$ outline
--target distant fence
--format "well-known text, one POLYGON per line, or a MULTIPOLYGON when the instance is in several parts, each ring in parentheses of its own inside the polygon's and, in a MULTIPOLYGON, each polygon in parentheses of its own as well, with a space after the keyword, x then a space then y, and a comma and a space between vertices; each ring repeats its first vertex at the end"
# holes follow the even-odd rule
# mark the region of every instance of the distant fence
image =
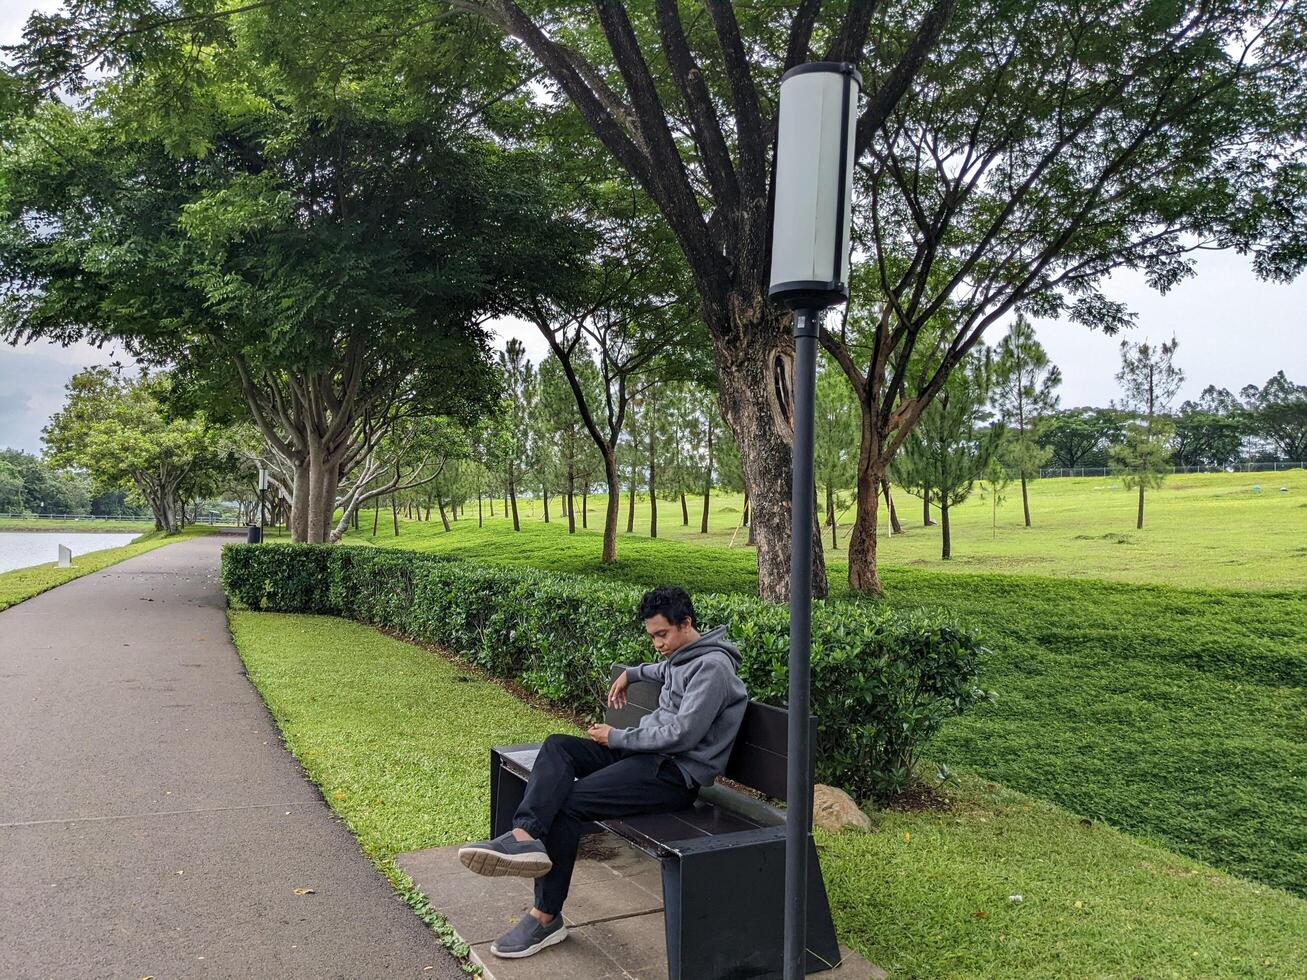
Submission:
MULTIPOLYGON (((35 520, 99 522, 135 522, 152 524, 156 521, 153 515, 124 515, 118 516, 75 514, 0 513, 0 520, 35 520)), ((233 516, 212 515, 206 514, 193 523, 208 525, 236 525, 237 519, 233 516)))
MULTIPOLYGON (((1272 461, 1233 464, 1229 467, 1207 466, 1175 466, 1165 468, 1166 472, 1173 474, 1255 472, 1274 472, 1294 469, 1307 468, 1307 461, 1272 461)), ((1075 468, 1046 468, 1040 470, 1040 477, 1106 477, 1112 475, 1111 470, 1105 467, 1079 467, 1075 468)))

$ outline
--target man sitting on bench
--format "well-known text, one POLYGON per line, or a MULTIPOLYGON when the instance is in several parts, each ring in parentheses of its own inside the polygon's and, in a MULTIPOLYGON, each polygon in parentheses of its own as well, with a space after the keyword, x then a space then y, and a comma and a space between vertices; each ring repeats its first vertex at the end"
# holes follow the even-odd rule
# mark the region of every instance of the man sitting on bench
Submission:
POLYGON ((736 673, 742 657, 721 626, 700 635, 689 595, 682 588, 661 586, 643 595, 637 611, 662 662, 632 666, 615 679, 607 696, 610 707, 624 707, 628 683, 648 680, 662 685, 657 709, 642 717, 637 728, 615 729, 603 723, 590 726, 587 738, 557 734, 547 737, 540 750, 509 833, 461 849, 458 857, 467 868, 482 875, 514 875, 535 878, 534 907, 506 934, 490 946, 496 957, 526 957, 567 938, 561 913, 569 888, 584 822, 683 809, 724 770, 748 703, 747 691, 736 673))

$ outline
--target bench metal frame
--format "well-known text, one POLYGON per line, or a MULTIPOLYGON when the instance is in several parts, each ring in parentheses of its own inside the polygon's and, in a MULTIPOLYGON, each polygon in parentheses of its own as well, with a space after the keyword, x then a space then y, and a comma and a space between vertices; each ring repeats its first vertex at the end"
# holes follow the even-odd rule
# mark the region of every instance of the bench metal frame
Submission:
MULTIPOLYGON (((610 831, 659 860, 662 874, 669 980, 735 980, 739 978, 782 979, 784 917, 785 813, 759 800, 720 785, 703 788, 693 807, 682 811, 597 821, 586 832, 610 831)), ((786 711, 750 701, 725 774, 727 778, 775 798, 785 798, 786 711)), ((491 837, 507 832, 522 801, 539 743, 493 747, 490 757, 491 837)), ((811 803, 808 799, 808 905, 805 973, 818 973, 838 966, 841 957, 811 830, 811 803)), ((632 727, 657 704, 659 685, 643 682, 628 685, 628 706, 606 711, 606 723, 621 728, 632 727)))

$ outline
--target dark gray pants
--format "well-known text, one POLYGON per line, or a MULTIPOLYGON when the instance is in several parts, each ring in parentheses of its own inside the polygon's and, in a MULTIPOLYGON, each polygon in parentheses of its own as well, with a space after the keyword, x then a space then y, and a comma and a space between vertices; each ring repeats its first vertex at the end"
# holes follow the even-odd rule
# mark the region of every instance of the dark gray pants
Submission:
POLYGON ((549 873, 535 880, 535 908, 550 915, 560 913, 569 889, 583 825, 589 821, 682 809, 694 802, 699 788, 688 786, 678 766, 667 756, 628 752, 603 746, 587 738, 554 734, 545 739, 535 763, 522 801, 512 823, 543 842, 554 865, 549 873))

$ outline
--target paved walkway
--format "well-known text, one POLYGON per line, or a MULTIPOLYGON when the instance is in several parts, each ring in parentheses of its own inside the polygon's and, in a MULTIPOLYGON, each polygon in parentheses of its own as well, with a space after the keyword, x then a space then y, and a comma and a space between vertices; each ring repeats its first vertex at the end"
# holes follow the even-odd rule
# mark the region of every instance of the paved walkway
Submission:
MULTIPOLYGON (((666 980, 668 972, 662 877, 659 863, 611 834, 602 833, 584 837, 564 913, 569 936, 563 942, 524 959, 499 959, 490 952, 488 947, 529 909, 533 900, 531 881, 510 877, 486 878, 468 874, 457 858, 458 845, 399 854, 397 861, 470 949, 471 960, 483 966, 485 980, 666 980)), ((886 980, 888 973, 841 946, 842 961, 835 969, 808 976, 827 980, 886 980)))
POLYGON ((221 535, 179 542, 84 577, 0 613, 0 977, 465 977, 454 960, 376 871, 280 742, 275 725, 246 677, 227 632, 218 572, 221 535))

